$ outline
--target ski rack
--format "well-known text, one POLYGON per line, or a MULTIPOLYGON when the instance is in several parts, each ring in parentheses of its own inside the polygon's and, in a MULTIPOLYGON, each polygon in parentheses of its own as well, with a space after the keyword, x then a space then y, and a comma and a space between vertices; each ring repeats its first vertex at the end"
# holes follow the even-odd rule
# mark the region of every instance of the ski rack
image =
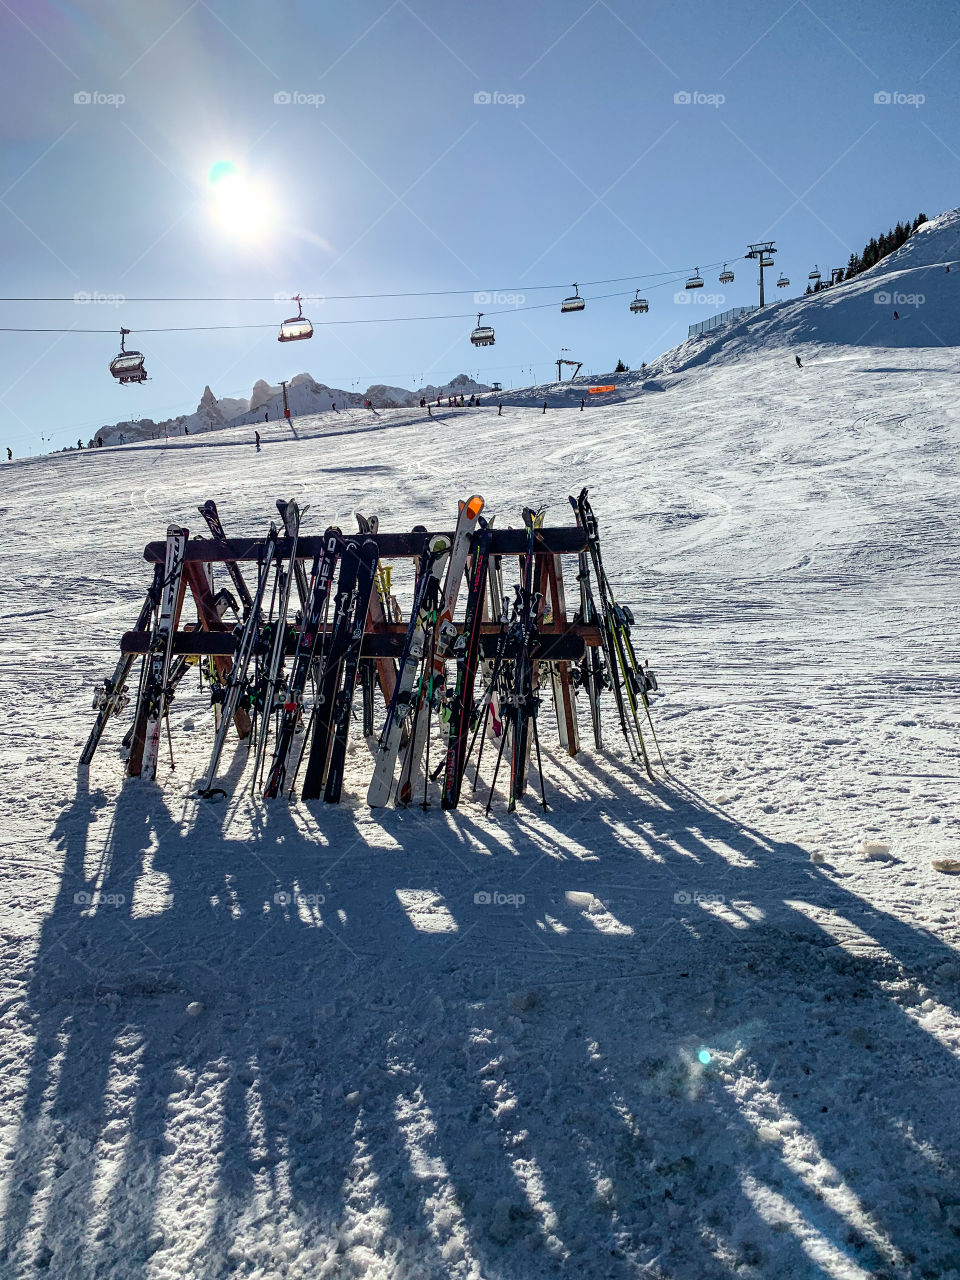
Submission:
MULTIPOLYGON (((228 683, 244 635, 271 625, 258 608, 252 620, 247 591, 242 617, 226 618, 213 607, 216 577, 227 572, 234 587, 243 586, 243 572, 256 573, 272 555, 278 573, 294 574, 302 590, 311 566, 324 550, 324 535, 278 536, 269 548, 270 539, 225 537, 212 501, 201 508, 214 536, 186 538, 180 562, 182 571, 172 629, 163 639, 174 674, 162 694, 169 738, 168 709, 179 679, 190 664, 199 664, 214 691, 228 683), (197 610, 196 622, 181 621, 184 602, 191 597, 197 610)), ((604 648, 604 632, 596 619, 582 620, 580 590, 569 592, 573 616, 569 616, 563 574, 564 559, 573 564, 577 582, 589 546, 588 533, 579 523, 573 526, 536 526, 533 538, 532 589, 540 603, 536 631, 527 650, 533 671, 533 684, 544 696, 552 692, 560 748, 574 757, 580 749, 576 699, 586 653, 604 648)), ((395 661, 402 656, 409 629, 390 590, 391 562, 418 561, 434 538, 453 539, 453 533, 440 530, 394 533, 381 531, 374 520, 371 531, 359 535, 377 543, 378 606, 366 613, 358 660, 369 678, 358 681, 364 700, 364 725, 372 725, 374 684, 390 699, 383 672, 396 670, 395 661)), ((109 717, 123 708, 122 685, 139 656, 145 669, 158 648, 158 616, 149 614, 146 604, 133 628, 120 637, 120 683, 105 681, 112 700, 101 716, 84 751, 83 763, 88 765, 109 717)), ((490 524, 489 564, 507 567, 520 565, 529 548, 528 528, 493 528, 490 524)), ((483 600, 478 646, 479 661, 492 665, 502 630, 492 579, 483 600)), ((146 714, 145 679, 142 673, 132 733, 135 746, 127 765, 128 774, 139 773, 137 746, 146 714)), ((149 541, 142 554, 157 582, 162 580, 168 541, 149 541)), ((250 738, 254 711, 248 696, 238 703, 233 722, 239 739, 250 738)), ((296 651, 300 628, 299 618, 286 627, 279 652, 288 660, 296 651)), ((317 654, 322 654, 333 629, 330 619, 315 629, 317 654)), ((450 626, 448 655, 453 653, 464 625, 456 620, 450 626)), ((219 725, 220 709, 214 692, 214 719, 219 725)), ((593 734, 599 749, 599 730, 593 734)))

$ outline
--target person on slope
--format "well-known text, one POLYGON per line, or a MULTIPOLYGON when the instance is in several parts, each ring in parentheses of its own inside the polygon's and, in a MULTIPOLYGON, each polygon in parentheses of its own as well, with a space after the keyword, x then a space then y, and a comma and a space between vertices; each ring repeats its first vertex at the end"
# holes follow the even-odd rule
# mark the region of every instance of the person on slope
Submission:
POLYGON ((12 451, 10 447, 7 447, 7 453, 8 461, 12 461, 13 459, 12 451))
POLYGON ((261 437, 259 431, 255 429, 255 443, 256 451, 258 454, 261 450, 261 437))
POLYGON ((796 354, 795 358, 797 367, 802 369, 803 365, 800 356, 796 354))

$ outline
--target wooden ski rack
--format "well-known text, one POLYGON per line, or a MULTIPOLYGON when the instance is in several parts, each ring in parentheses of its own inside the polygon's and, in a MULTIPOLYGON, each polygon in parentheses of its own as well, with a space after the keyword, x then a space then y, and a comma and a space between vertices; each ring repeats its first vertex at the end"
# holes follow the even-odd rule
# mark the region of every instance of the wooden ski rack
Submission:
MULTIPOLYGON (((214 522, 208 519, 213 536, 187 536, 168 652, 173 682, 167 694, 169 699, 191 661, 199 662, 208 679, 224 684, 240 655, 240 642, 244 632, 240 617, 234 614, 231 585, 242 599, 244 625, 252 602, 239 566, 259 570, 268 555, 268 539, 225 536, 213 503, 214 522), (182 612, 189 600, 197 612, 195 620, 182 612), (214 573, 226 589, 218 591, 214 573)), ((579 557, 588 550, 587 536, 580 525, 536 528, 532 585, 539 603, 535 640, 529 654, 545 695, 552 692, 561 747, 574 756, 579 750, 575 693, 579 677, 576 669, 589 651, 603 646, 600 627, 567 615, 562 573, 563 557, 579 557)), ((363 687, 365 733, 373 732, 373 686, 378 682, 386 704, 390 701, 409 628, 391 588, 390 562, 419 560, 437 535, 454 540, 452 531, 420 529, 409 532, 343 533, 376 541, 380 563, 375 590, 365 624, 360 657, 366 677, 363 687)), ((157 629, 148 629, 169 544, 157 539, 144 547, 143 558, 154 570, 154 583, 135 628, 122 635, 116 680, 104 682, 108 692, 125 683, 135 659, 156 653, 157 629)), ((499 613, 503 599, 491 586, 484 595, 479 633, 479 655, 488 662, 495 658, 503 634, 499 613)), ((490 561, 521 563, 529 547, 527 528, 491 528, 490 561)), ((319 532, 298 537, 294 560, 298 587, 293 598, 305 599, 307 576, 311 565, 324 553, 328 539, 319 532)), ((132 743, 126 772, 139 774, 145 710, 142 678, 135 721, 126 741, 132 743)), ((284 645, 287 658, 295 654, 302 624, 292 605, 284 645)), ((252 732, 249 698, 234 713, 236 732, 242 739, 252 732)), ((271 558, 290 567, 293 540, 286 536, 278 538, 271 558)), ((99 717, 84 753, 84 762, 90 762, 111 708, 99 717)), ((333 630, 329 621, 318 634, 318 652, 333 630)), ((454 619, 445 623, 451 633, 463 634, 463 623, 454 619)), ((220 711, 214 696, 215 723, 220 725, 220 711)))

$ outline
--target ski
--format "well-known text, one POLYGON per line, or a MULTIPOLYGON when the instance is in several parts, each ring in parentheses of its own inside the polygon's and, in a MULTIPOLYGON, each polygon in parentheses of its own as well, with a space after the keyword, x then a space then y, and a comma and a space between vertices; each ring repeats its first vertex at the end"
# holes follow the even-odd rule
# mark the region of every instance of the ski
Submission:
POLYGON ((341 539, 340 530, 332 525, 324 533, 324 548, 312 574, 313 581, 309 611, 302 622, 286 697, 276 739, 272 763, 268 773, 263 793, 266 799, 276 798, 283 789, 287 772, 288 760, 294 740, 302 721, 303 698, 310 670, 317 656, 318 642, 326 615, 333 572, 340 553, 341 539))
MULTIPOLYGON (((299 520, 308 508, 304 508, 296 517, 297 503, 293 500, 277 499, 276 504, 287 537, 295 540, 299 529, 299 520)), ((301 611, 306 611, 310 593, 307 574, 305 567, 299 560, 293 559, 293 568, 301 611)))
MULTIPOLYGON (((244 618, 249 613, 253 602, 247 585, 238 564, 234 561, 226 561, 226 567, 244 609, 244 618)), ((214 538, 219 541, 226 542, 226 535, 218 511, 216 503, 211 498, 197 508, 206 522, 214 538)))
POLYGON ((512 812, 525 791, 529 749, 530 718, 536 714, 536 692, 533 686, 533 669, 530 657, 530 646, 536 632, 537 602, 534 596, 534 547, 536 532, 542 525, 543 513, 526 508, 522 514, 527 532, 527 548, 523 561, 520 606, 520 629, 518 651, 514 667, 510 700, 511 746, 511 760, 508 811, 512 812))
MULTIPOLYGON (((96 687, 93 700, 93 708, 97 710, 97 717, 80 757, 80 766, 89 765, 98 746, 110 717, 120 712, 127 704, 126 684, 135 659, 135 654, 122 654, 115 667, 113 674, 96 687)), ((143 630, 147 625, 154 610, 158 606, 163 578, 163 567, 159 563, 155 567, 154 581, 147 594, 133 630, 143 630)))
POLYGON ((229 728, 245 688, 248 667, 259 639, 259 619, 275 558, 279 539, 277 526, 271 521, 255 594, 251 599, 250 609, 240 633, 237 651, 232 668, 223 687, 215 691, 215 696, 222 700, 221 721, 216 733, 212 755, 204 781, 198 792, 200 796, 208 798, 218 793, 213 784, 229 728))
POLYGON ((338 803, 341 796, 352 707, 368 610, 374 589, 378 558, 378 543, 372 538, 365 538, 360 547, 360 564, 358 569, 352 627, 343 659, 343 679, 334 708, 334 729, 326 780, 324 799, 330 803, 338 803))
POLYGON ((419 783, 431 716, 445 685, 446 658, 456 633, 453 617, 470 549, 472 537, 484 505, 483 497, 475 495, 461 504, 448 563, 444 586, 438 604, 436 623, 430 646, 432 650, 430 665, 421 684, 419 701, 416 707, 411 740, 407 747, 397 791, 397 805, 409 804, 419 783))
POLYGON ((325 650, 311 719, 312 731, 301 794, 303 800, 318 799, 322 794, 333 730, 335 697, 340 683, 342 663, 351 627, 353 601, 358 577, 360 545, 356 536, 345 540, 342 550, 331 631, 325 650))
POLYGON ((173 636, 182 600, 183 567, 188 531, 171 524, 168 528, 163 580, 158 618, 147 659, 146 674, 142 693, 144 726, 142 753, 137 762, 139 775, 149 781, 156 777, 162 721, 166 713, 166 693, 171 661, 173 636))
POLYGON ((272 622, 272 644, 262 694, 261 725, 255 753, 252 788, 256 790, 275 708, 276 694, 286 651, 287 621, 292 584, 296 578, 298 540, 301 519, 307 508, 300 510, 296 502, 291 501, 282 508, 290 542, 289 558, 280 593, 277 615, 272 622))
POLYGON ((413 707, 415 686, 427 643, 427 631, 439 590, 439 580, 450 553, 451 543, 449 537, 438 535, 425 541, 419 563, 416 589, 407 633, 399 664, 396 686, 379 739, 373 775, 368 789, 367 800, 371 808, 386 805, 390 796, 404 725, 413 707))
POLYGON ((633 756, 642 761, 649 776, 653 775, 641 727, 638 706, 639 697, 653 728, 645 693, 646 679, 624 637, 625 614, 616 602, 602 562, 597 523, 588 499, 588 489, 584 487, 577 498, 569 498, 588 541, 588 548, 600 596, 600 621, 608 672, 614 688, 622 728, 633 756))
MULTIPOLYGON (((361 677, 364 682, 365 734, 373 734, 373 689, 375 681, 379 683, 385 706, 389 706, 396 684, 396 664, 394 658, 381 658, 370 664, 365 664, 361 671, 361 677)), ((369 619, 374 627, 397 620, 393 612, 393 603, 390 592, 388 570, 378 562, 376 574, 376 590, 370 594, 369 619)), ((378 528, 378 519, 375 515, 368 518, 356 513, 360 533, 376 535, 378 528)))
MULTIPOLYGON (((602 732, 599 699, 606 682, 601 654, 595 645, 586 650, 579 673, 580 682, 586 688, 590 708, 595 748, 602 750, 602 732)), ((600 627, 600 622, 590 587, 589 552, 585 550, 578 554, 578 581, 580 593, 580 607, 579 618, 582 625, 600 627)))
POLYGON ((489 560, 492 530, 480 517, 481 526, 475 540, 463 631, 454 647, 457 664, 457 678, 450 707, 449 730, 441 804, 444 809, 453 809, 458 804, 466 757, 467 737, 473 705, 489 560))

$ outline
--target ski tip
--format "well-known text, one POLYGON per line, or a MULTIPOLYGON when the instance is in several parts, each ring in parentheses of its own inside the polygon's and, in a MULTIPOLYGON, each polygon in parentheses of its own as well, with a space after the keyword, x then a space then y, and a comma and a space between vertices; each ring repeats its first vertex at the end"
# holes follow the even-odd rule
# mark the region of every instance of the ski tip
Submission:
POLYGON ((469 519, 475 520, 480 514, 483 508, 484 502, 483 498, 477 495, 470 498, 466 505, 466 513, 469 519))

